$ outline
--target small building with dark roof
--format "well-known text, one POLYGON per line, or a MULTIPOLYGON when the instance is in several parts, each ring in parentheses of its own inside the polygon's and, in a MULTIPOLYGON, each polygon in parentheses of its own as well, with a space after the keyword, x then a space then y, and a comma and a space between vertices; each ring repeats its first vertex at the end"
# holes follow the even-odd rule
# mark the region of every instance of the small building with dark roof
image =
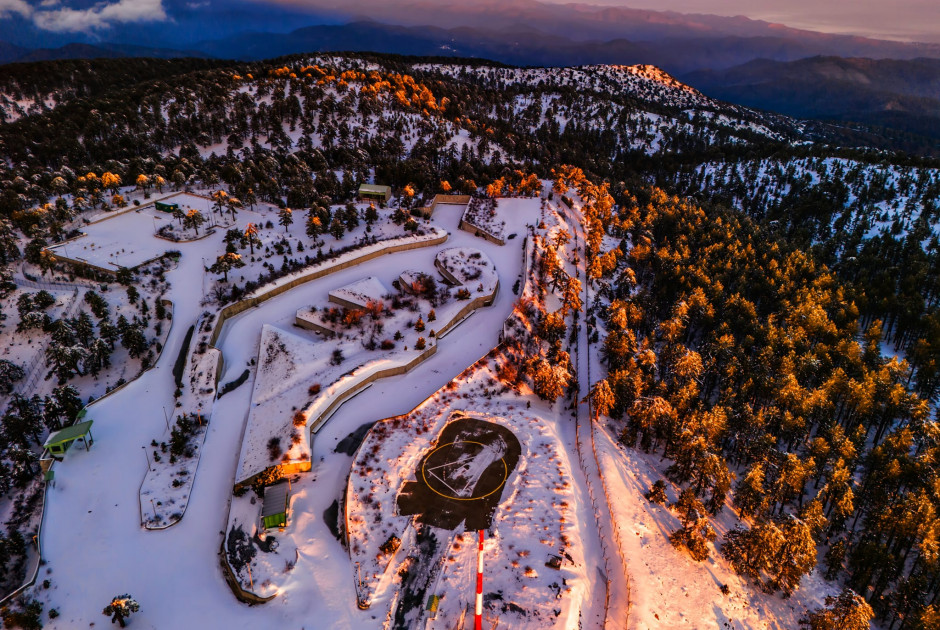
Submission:
POLYGON ((264 488, 264 494, 261 515, 262 525, 264 529, 269 529, 277 527, 286 527, 288 520, 288 513, 290 498, 290 487, 288 482, 282 482, 264 488))

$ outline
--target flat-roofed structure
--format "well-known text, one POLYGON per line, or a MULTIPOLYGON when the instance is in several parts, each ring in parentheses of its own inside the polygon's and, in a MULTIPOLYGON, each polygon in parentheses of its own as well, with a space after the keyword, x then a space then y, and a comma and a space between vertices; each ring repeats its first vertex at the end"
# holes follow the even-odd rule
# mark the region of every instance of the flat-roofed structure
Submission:
POLYGON ((368 307, 370 302, 375 303, 381 302, 384 296, 390 292, 375 276, 369 276, 329 292, 328 297, 329 301, 351 309, 364 309, 368 307))
POLYGON ((44 448, 54 455, 62 455, 71 447, 72 443, 79 439, 83 441, 87 450, 93 442, 90 431, 94 420, 88 420, 73 425, 52 433, 47 439, 44 444, 44 448))
POLYGON ((168 213, 172 213, 179 209, 179 204, 173 203, 168 203, 157 201, 154 204, 155 209, 162 212, 168 213))
POLYGON ((359 186, 358 196, 360 200, 365 200, 383 202, 387 202, 391 197, 391 187, 383 185, 363 184, 359 186))
POLYGON ((288 512, 290 497, 289 483, 285 482, 281 482, 277 484, 265 487, 261 514, 262 526, 266 529, 278 527, 286 527, 288 520, 288 512))

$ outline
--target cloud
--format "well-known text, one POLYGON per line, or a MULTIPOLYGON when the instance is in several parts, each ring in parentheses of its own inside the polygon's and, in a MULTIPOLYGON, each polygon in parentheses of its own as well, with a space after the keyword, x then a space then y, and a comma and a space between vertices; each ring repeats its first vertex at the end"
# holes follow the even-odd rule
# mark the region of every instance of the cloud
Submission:
POLYGON ((121 0, 110 4, 102 2, 86 9, 75 9, 67 7, 52 8, 58 6, 58 0, 42 0, 39 9, 35 9, 23 0, 0 0, 0 19, 9 17, 15 14, 31 19, 40 29, 57 32, 86 32, 105 29, 115 24, 142 22, 165 21, 168 17, 161 0, 121 0))
POLYGON ((10 17, 14 14, 18 14, 24 17, 29 17, 33 11, 32 7, 23 0, 0 0, 0 19, 10 17))

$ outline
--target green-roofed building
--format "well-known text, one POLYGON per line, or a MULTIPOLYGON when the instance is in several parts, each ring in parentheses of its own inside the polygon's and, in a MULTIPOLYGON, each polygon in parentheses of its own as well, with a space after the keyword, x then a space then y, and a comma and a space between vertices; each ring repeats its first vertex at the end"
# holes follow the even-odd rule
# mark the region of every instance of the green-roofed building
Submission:
POLYGON ((391 197, 391 187, 383 185, 362 184, 360 185, 358 195, 360 200, 387 202, 391 197))
POLYGON ((93 444, 93 439, 90 431, 94 420, 87 420, 62 429, 53 433, 49 436, 44 444, 44 448, 54 455, 62 455, 70 448, 73 442, 80 439, 85 444, 86 450, 93 444))
POLYGON ((179 209, 179 205, 174 203, 168 203, 156 201, 154 204, 156 210, 161 211, 167 213, 172 213, 179 209))
POLYGON ((278 527, 286 527, 288 520, 288 511, 290 499, 290 486, 288 482, 281 482, 277 484, 265 487, 261 514, 262 526, 266 529, 278 527))

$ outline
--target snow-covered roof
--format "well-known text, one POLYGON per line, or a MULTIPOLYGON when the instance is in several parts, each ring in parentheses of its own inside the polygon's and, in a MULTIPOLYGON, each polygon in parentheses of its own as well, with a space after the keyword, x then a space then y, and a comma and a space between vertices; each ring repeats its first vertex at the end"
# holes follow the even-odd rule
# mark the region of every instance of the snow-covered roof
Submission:
POLYGON ((390 292, 378 279, 373 276, 372 275, 329 292, 329 297, 330 301, 341 303, 341 304, 350 303, 365 308, 370 301, 379 301, 390 292))
POLYGON ((488 293, 493 290, 498 282, 498 276, 493 262, 487 255, 478 249, 466 247, 442 249, 435 257, 435 262, 450 274, 458 283, 474 286, 478 284, 483 286, 483 291, 488 293))
POLYGON ((359 193, 385 194, 391 192, 391 187, 384 185, 362 184, 359 188, 359 193))

